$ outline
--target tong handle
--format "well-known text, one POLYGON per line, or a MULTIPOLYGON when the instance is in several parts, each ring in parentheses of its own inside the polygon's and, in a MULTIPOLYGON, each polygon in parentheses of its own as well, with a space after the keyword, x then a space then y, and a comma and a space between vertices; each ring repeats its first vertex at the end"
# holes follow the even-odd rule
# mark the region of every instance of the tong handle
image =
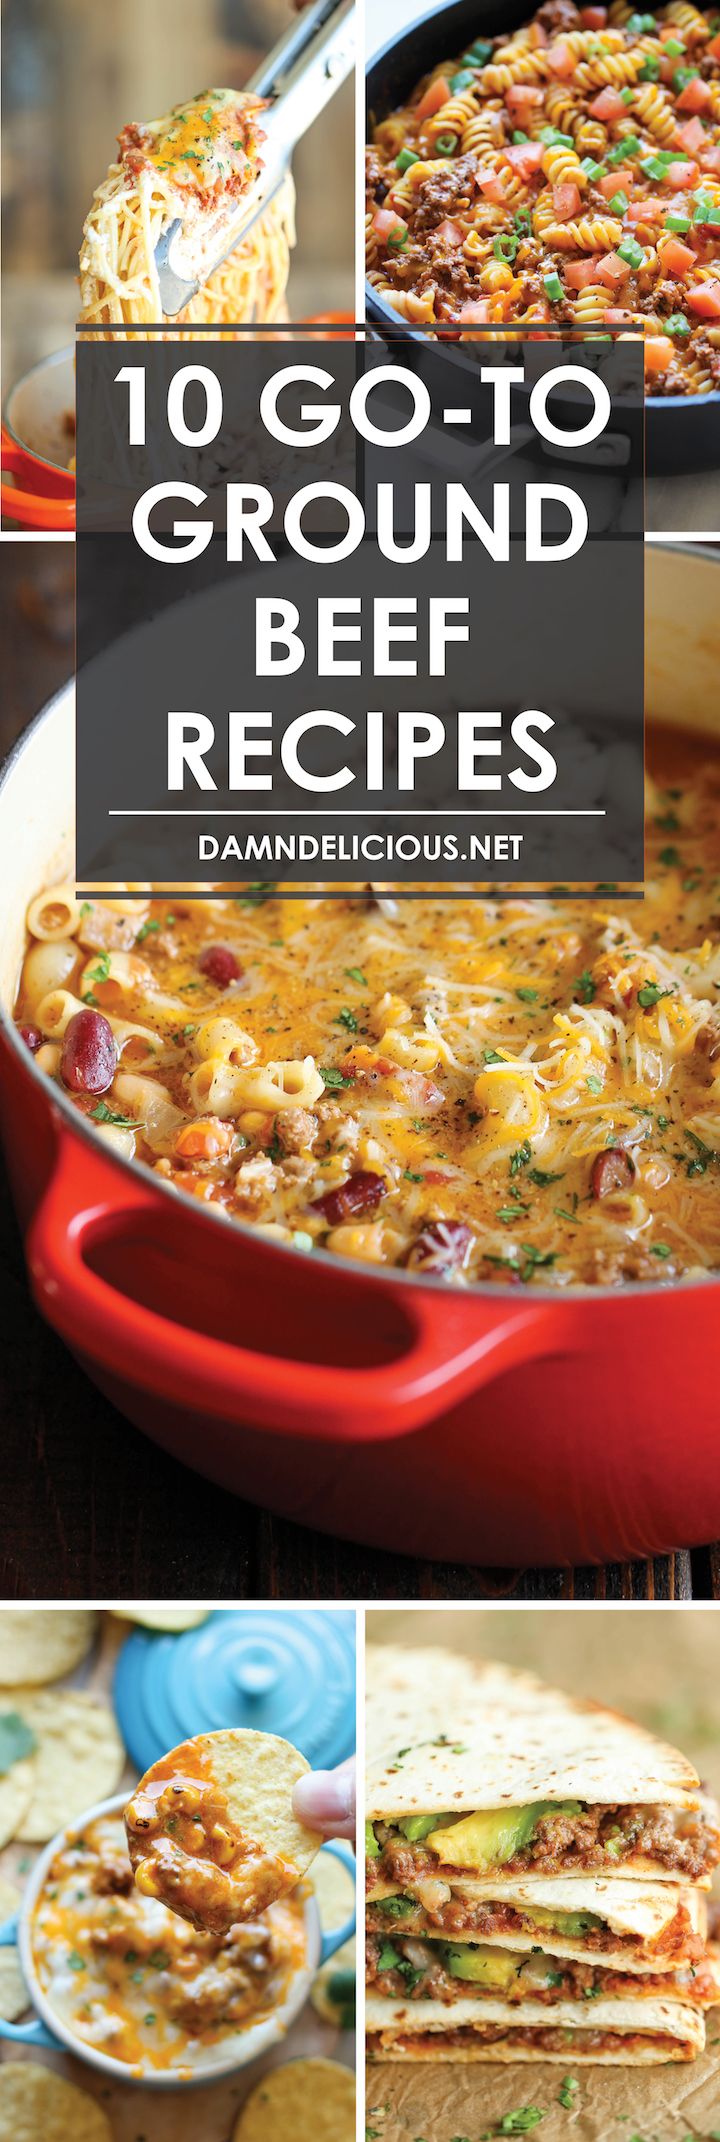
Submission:
POLYGON ((273 156, 289 161, 296 143, 313 123, 350 71, 354 60, 354 0, 313 0, 274 48, 246 86, 271 100, 271 108, 262 118, 273 156))

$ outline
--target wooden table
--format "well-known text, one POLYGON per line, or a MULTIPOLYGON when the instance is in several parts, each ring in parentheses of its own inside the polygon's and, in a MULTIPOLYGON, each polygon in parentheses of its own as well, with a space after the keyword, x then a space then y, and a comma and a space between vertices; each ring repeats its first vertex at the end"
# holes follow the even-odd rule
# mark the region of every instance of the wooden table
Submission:
MULTIPOLYGON (((0 1359, 0 1433, 3 1455, 3 1492, 0 1513, 0 1596, 92 1598, 159 1596, 221 1599, 235 1597, 354 1598, 682 1599, 720 1597, 720 1547, 601 1570, 503 1572, 411 1561, 337 1542, 242 1504, 195 1476, 147 1442, 100 1396, 36 1312, 30 1299, 17 1226, 6 1194, 0 1202, 0 1285, 7 1326, 0 1359)), ((30 718, 71 672, 73 546, 64 544, 3 545, 0 617, 4 655, 4 688, 0 722, 0 757, 30 718)))

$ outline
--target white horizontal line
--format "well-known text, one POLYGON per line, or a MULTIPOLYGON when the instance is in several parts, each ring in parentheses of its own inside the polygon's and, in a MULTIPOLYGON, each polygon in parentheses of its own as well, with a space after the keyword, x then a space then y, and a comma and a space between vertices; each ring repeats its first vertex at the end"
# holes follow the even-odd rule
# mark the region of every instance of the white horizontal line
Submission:
MULTIPOLYGON (((291 811, 273 810, 262 812, 261 808, 249 810, 209 808, 204 810, 193 807, 188 809, 113 809, 108 811, 108 816, 178 817, 182 818, 216 816, 227 818, 264 816, 269 819, 280 818, 300 819, 309 817, 324 818, 333 821, 337 818, 388 818, 409 817, 417 820, 422 814, 416 810, 367 810, 361 807, 352 811, 320 811, 309 808, 291 811)), ((494 809, 486 810, 438 811, 437 818, 485 818, 491 816, 510 818, 607 816, 606 809, 550 810, 494 809)))
POLYGON ((470 408, 464 408, 452 409, 446 408, 443 412, 443 421, 447 424, 453 423, 464 424, 469 424, 472 420, 472 412, 470 408))

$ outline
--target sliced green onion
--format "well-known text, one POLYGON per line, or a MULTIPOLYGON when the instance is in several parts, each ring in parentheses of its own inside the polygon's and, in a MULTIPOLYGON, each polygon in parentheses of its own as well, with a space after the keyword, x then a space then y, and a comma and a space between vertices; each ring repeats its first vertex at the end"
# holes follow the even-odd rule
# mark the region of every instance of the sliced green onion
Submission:
POLYGON ((515 130, 512 134, 512 143, 517 145, 526 143, 530 137, 523 130, 515 130))
POLYGON ((691 81, 696 78, 699 70, 692 66, 681 66, 674 70, 672 78, 672 88, 679 93, 691 81))
POLYGON ((483 67, 492 55, 492 43, 487 40, 477 39, 462 56, 462 66, 468 65, 472 67, 483 67))
POLYGON ((670 38, 665 41, 664 49, 666 54, 671 57, 680 57, 684 53, 686 48, 684 43, 679 38, 670 38))
POLYGON ((523 234, 530 234, 532 226, 530 214, 528 210, 518 210, 514 216, 514 227, 517 232, 523 234))
POLYGON ((457 94, 469 87, 473 86, 475 78, 472 68, 461 68, 459 72, 455 73, 450 79, 449 85, 452 93, 457 94))
POLYGON ((657 28, 656 17, 652 14, 632 14, 628 20, 626 26, 627 31, 632 34, 653 33, 657 28))
POLYGON ((609 202, 609 206, 611 211, 616 214, 622 216, 628 208, 629 202, 627 194, 622 189, 612 196, 609 202))
POLYGON ((690 218, 681 214, 670 213, 666 215, 664 227, 669 230, 679 233, 685 233, 690 227, 690 218))
POLYGON ((634 91, 631 87, 625 87, 619 92, 621 101, 627 106, 632 103, 634 91))
POLYGON ((493 241, 493 252, 497 259, 511 264, 516 256, 520 240, 508 233, 497 234, 493 241))
POLYGON ((646 81, 657 80, 660 75, 660 61, 653 55, 647 55, 639 71, 637 79, 640 81, 646 81))
POLYGON ((540 130, 538 138, 547 146, 561 146, 571 149, 575 146, 573 136, 561 132, 555 128, 548 126, 540 130))
POLYGON ((691 331, 689 322, 683 313, 679 312, 669 317, 664 323, 664 332, 672 336, 689 334, 691 331))
POLYGON ((407 245, 409 236, 408 226, 402 219, 398 220, 388 235, 386 241, 387 248, 393 250, 402 250, 407 245))
POLYGON ((418 153, 408 148, 403 148, 399 153, 396 159, 396 168, 398 172, 403 173, 409 169, 415 162, 421 160, 418 153))
POLYGON ((434 145, 436 151, 439 155, 448 156, 454 155, 459 144, 459 136, 453 132, 448 132, 436 137, 434 145))
POLYGON ((644 175, 651 177, 661 182, 665 177, 666 167, 656 154, 647 159, 642 159, 640 167, 644 175))
POLYGON ((584 157, 581 162, 581 168, 593 183, 601 176, 604 175, 606 167, 604 163, 596 161, 589 157, 584 157))
POLYGON ((545 291, 549 299, 554 302, 558 302, 562 300, 563 296, 563 290, 558 273, 554 272, 544 277, 544 285, 545 291))
POLYGON ((634 269, 639 269, 643 264, 645 256, 643 248, 632 238, 628 238, 617 249, 619 257, 634 269))
POLYGON ((641 145, 637 137, 632 135, 623 138, 613 145, 612 149, 606 152, 605 162, 611 166, 636 156, 640 154, 641 145))

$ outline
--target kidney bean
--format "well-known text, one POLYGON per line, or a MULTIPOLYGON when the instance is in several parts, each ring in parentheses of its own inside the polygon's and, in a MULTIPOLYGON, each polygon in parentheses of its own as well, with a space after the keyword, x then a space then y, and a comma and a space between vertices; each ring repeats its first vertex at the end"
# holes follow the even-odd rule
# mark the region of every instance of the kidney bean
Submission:
POLYGON ((231 982, 241 979, 244 970, 231 948, 220 944, 208 946, 201 954, 198 963, 200 970, 219 987, 226 988, 231 982))
POLYGON ((29 1025, 23 1025, 19 1027, 20 1035, 31 1053, 36 1053, 42 1045, 43 1037, 41 1030, 35 1026, 29 1025))
POLYGON ((63 1039, 61 1061, 61 1073, 65 1085, 79 1093, 103 1094, 111 1085, 117 1068, 118 1052, 112 1029, 104 1014, 87 1007, 73 1015, 68 1024, 63 1039))
POLYGON ((386 1193, 386 1183, 382 1176, 367 1170, 360 1170, 352 1173, 345 1183, 328 1192, 313 1205, 313 1210, 322 1212, 331 1227, 373 1210, 386 1193))
POLYGON ((409 1269, 422 1269, 444 1275, 462 1267, 473 1238, 472 1230, 463 1222, 449 1220, 429 1223, 417 1237, 411 1248, 406 1260, 409 1269))
POLYGON ((633 1184, 637 1171, 632 1155, 623 1147, 610 1147, 596 1156, 591 1169, 591 1185, 593 1198, 599 1199, 617 1191, 628 1190, 633 1184))

